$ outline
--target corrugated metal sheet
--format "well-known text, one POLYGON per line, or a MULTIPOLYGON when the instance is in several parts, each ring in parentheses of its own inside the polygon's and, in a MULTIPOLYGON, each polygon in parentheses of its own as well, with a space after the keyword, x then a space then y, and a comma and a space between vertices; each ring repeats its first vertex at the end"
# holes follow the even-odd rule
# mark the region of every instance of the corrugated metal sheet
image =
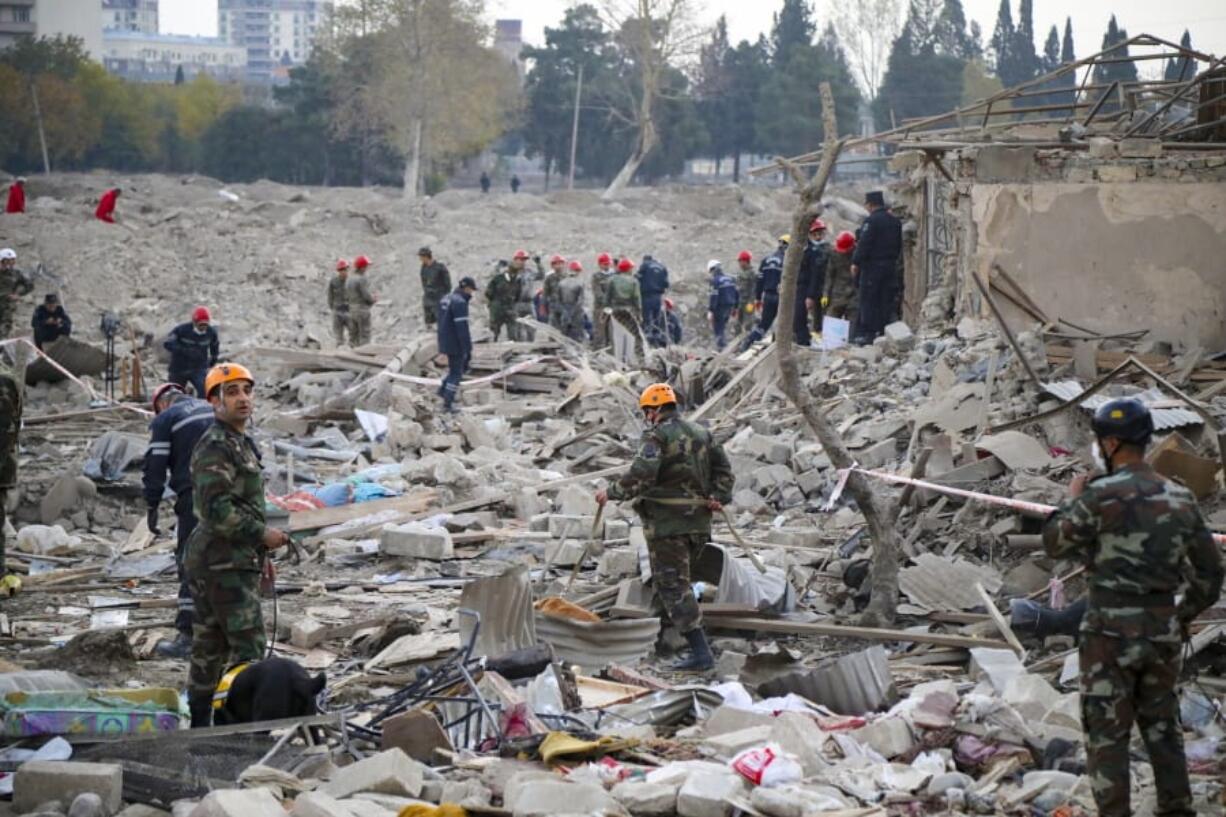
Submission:
MULTIPOLYGON (((534 625, 533 594, 528 566, 520 565, 509 569, 500 576, 480 579, 467 584, 461 594, 459 607, 476 611, 481 617, 474 654, 492 657, 535 645, 537 641, 534 625)), ((470 616, 460 615, 458 621, 462 643, 468 643, 475 623, 470 616)))
POLYGON ((648 654, 654 645, 660 629, 660 619, 649 618, 592 622, 583 622, 547 615, 538 611, 535 616, 535 625, 538 642, 552 645, 560 659, 591 669, 598 669, 612 663, 633 665, 648 654))
MULTIPOLYGON (((1150 408, 1157 432, 1192 425, 1201 425, 1204 419, 1190 409, 1181 407, 1172 407, 1171 403, 1185 404, 1155 388, 1134 396, 1150 408)), ((1063 381, 1044 385, 1044 391, 1064 401, 1072 400, 1084 391, 1084 387, 1076 381, 1063 381)), ((1092 412, 1104 403, 1112 399, 1112 396, 1099 393, 1091 396, 1080 403, 1080 407, 1092 412)))
POLYGON ((998 572, 989 567, 979 566, 964 560, 949 558, 930 553, 923 553, 914 559, 914 565, 901 570, 899 574, 899 588, 915 604, 930 611, 960 611, 975 608, 983 603, 975 587, 976 583, 982 583, 989 593, 994 593, 1002 586, 1002 580, 998 572))
POLYGON ((886 651, 880 644, 868 649, 841 657, 832 662, 806 673, 792 673, 772 680, 759 686, 757 691, 765 698, 795 693, 838 714, 857 715, 883 710, 897 701, 898 697, 890 670, 886 651))

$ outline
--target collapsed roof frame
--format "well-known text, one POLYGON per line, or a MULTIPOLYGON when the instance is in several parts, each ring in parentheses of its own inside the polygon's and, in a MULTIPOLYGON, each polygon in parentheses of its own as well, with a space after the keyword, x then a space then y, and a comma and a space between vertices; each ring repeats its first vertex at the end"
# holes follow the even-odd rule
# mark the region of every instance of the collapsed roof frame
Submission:
MULTIPOLYGON (((914 140, 940 138, 945 142, 921 146, 950 149, 964 145, 981 144, 995 130, 1034 125, 1063 125, 1082 131, 1078 136, 1088 135, 1091 125, 1108 126, 1092 134, 1116 138, 1160 138, 1173 147, 1212 149, 1226 147, 1222 142, 1196 143, 1171 141, 1203 130, 1226 125, 1226 115, 1204 122, 1187 123, 1210 105, 1226 109, 1226 75, 1212 76, 1215 70, 1226 67, 1226 60, 1147 34, 1139 34, 1091 56, 1061 66, 1055 70, 946 113, 907 120, 895 128, 877 134, 847 140, 845 147, 876 143, 918 147, 914 140), (1208 67, 1187 80, 1138 80, 1130 82, 1091 83, 1096 67, 1122 63, 1138 63, 1160 59, 1207 63, 1208 67), (1208 81, 1222 84, 1221 92, 1207 99, 1188 98, 1208 81), (1013 106, 1017 102, 1037 97, 1041 100, 1072 93, 1071 100, 1055 103, 1013 106), (1050 87, 1053 82, 1084 70, 1082 80, 1073 87, 1050 87), (1115 55, 1131 47, 1160 48, 1160 53, 1115 55), (1065 111, 1065 116, 1023 120, 1016 117, 1065 111), (1180 119, 1164 116, 1180 102, 1185 115, 1180 119), (1104 110, 1115 96, 1118 109, 1104 110), (957 122, 955 127, 935 127, 948 122, 957 122)), ((1018 139, 1010 143, 1074 147, 1085 146, 1086 142, 1018 139)), ((820 149, 790 159, 795 165, 813 165, 820 161, 820 149)), ((779 163, 749 168, 750 175, 779 172, 779 163)))

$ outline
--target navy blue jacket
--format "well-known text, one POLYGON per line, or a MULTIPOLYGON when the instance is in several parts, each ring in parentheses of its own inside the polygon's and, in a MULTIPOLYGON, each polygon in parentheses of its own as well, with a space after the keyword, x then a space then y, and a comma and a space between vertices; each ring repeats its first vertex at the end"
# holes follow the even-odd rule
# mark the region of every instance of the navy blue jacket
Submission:
POLYGON ((852 262, 861 268, 861 272, 869 272, 893 276, 902 248, 902 237, 901 220, 884 208, 879 208, 871 213, 861 226, 852 262))
POLYGON ((439 304, 437 333, 439 350, 449 356, 468 357, 473 349, 469 324, 469 297, 457 289, 440 300, 439 304))
POLYGON ((797 302, 803 306, 803 300, 807 298, 815 300, 820 300, 825 279, 825 272, 829 256, 829 245, 825 242, 817 242, 809 241, 806 246, 797 278, 797 302))
POLYGON ((214 410, 207 401, 183 395, 150 422, 151 435, 143 466, 143 492, 148 507, 154 507, 161 501, 166 483, 166 473, 170 472, 170 487, 179 499, 185 497, 190 502, 192 483, 190 468, 191 455, 198 440, 214 421, 214 410))
POLYGON ((33 336, 36 345, 40 350, 44 345, 52 342, 61 336, 71 335, 72 329, 72 320, 62 306, 54 315, 45 305, 40 305, 35 308, 32 320, 33 336), (59 326, 49 325, 45 322, 51 317, 58 317, 61 321, 59 326))
POLYGON ((736 308, 739 302, 739 294, 736 281, 720 270, 710 280, 709 312, 717 314, 721 311, 730 311, 736 308))
POLYGON ((761 301, 765 293, 778 294, 783 268, 783 259, 787 248, 781 246, 772 253, 764 258, 760 263, 755 286, 755 299, 761 301))
POLYGON ((639 267, 637 276, 639 281, 641 295, 645 299, 655 296, 659 296, 669 289, 669 283, 668 272, 665 266, 656 260, 652 259, 643 262, 639 267))
POLYGON ((169 371, 175 373, 186 373, 208 368, 216 364, 219 356, 219 337, 215 328, 210 325, 204 333, 196 333, 193 323, 187 322, 174 327, 163 346, 171 352, 169 371))

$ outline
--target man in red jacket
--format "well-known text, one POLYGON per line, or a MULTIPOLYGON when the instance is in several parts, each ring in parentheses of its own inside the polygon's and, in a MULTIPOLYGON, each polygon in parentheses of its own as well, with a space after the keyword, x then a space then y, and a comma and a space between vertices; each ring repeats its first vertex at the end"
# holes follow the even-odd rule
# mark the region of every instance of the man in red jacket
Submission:
POLYGON ((116 187, 105 192, 100 199, 95 214, 98 219, 108 223, 115 223, 114 218, 114 212, 117 200, 121 193, 121 188, 116 187))
POLYGON ((25 194, 24 189, 25 177, 18 177, 10 187, 5 212, 11 214, 25 212, 25 194))

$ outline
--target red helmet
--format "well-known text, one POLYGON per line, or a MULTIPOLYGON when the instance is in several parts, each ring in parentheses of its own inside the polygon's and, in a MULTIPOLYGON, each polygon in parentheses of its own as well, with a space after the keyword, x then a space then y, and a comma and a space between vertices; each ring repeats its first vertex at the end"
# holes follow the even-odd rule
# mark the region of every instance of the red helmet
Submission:
POLYGON ((569 264, 569 270, 576 272, 582 272, 583 270, 582 264, 577 260, 572 260, 569 264))
POLYGON ((515 251, 513 256, 513 260, 522 261, 526 260, 530 257, 528 252, 523 249, 519 249, 515 251))
POLYGON ((670 298, 664 298, 663 301, 666 310, 673 310, 675 305, 673 300, 670 298))
POLYGON ((365 255, 359 255, 353 262, 354 267, 358 269, 363 269, 371 265, 372 261, 365 255))
POLYGON ((601 266, 607 266, 612 265, 613 262, 610 253, 604 252, 598 256, 597 260, 597 264, 601 266))
POLYGON ((183 393, 183 387, 176 383, 164 383, 157 387, 152 394, 151 404, 153 412, 157 415, 158 411, 158 401, 171 392, 183 393))
POLYGON ((631 270, 634 268, 634 264, 631 260, 624 258, 617 263, 617 270, 620 272, 626 272, 631 270))
POLYGON ((559 254, 555 254, 551 256, 551 257, 549 262, 551 266, 557 264, 565 264, 566 262, 565 258, 559 254))
POLYGON ((815 218, 809 227, 809 231, 812 232, 820 230, 827 230, 828 228, 826 224, 819 218, 815 218))
POLYGON ((347 260, 342 258, 337 260, 335 268, 338 271, 346 270, 350 266, 347 260))
POLYGON ((742 250, 738 255, 738 261, 743 262, 752 262, 752 254, 747 250, 742 250))
POLYGON ((192 317, 192 323, 198 323, 202 322, 207 323, 211 322, 211 315, 209 309, 204 306, 198 306, 193 310, 192 317))
POLYGON ((851 252, 854 248, 856 243, 855 237, 850 231, 841 231, 836 238, 835 247, 837 252, 844 254, 851 252))

